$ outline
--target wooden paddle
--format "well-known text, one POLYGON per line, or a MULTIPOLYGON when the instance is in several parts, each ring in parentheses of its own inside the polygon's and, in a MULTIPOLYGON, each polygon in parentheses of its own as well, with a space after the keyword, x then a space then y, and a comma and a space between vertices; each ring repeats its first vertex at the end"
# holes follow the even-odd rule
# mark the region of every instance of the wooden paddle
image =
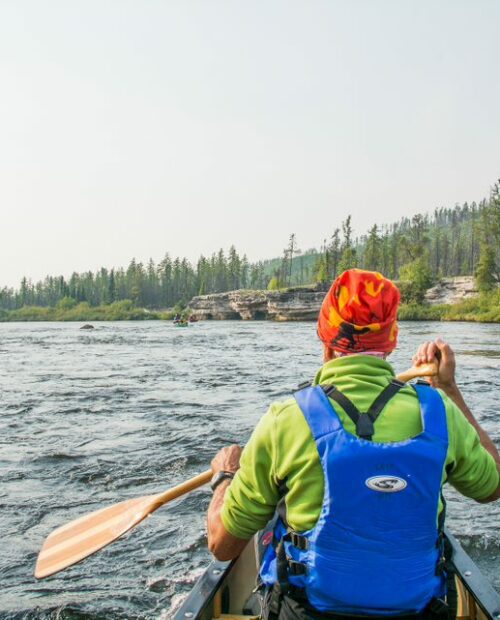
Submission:
POLYGON ((145 496, 124 501, 88 514, 56 529, 46 538, 38 557, 35 569, 35 577, 39 579, 46 577, 62 570, 86 558, 117 539, 135 526, 162 505, 206 484, 211 480, 213 473, 210 469, 160 494, 145 496))
MULTIPOLYGON (((37 560, 34 577, 41 579, 58 572, 86 558, 119 538, 164 504, 206 484, 211 480, 212 472, 210 469, 160 494, 145 496, 121 502, 86 515, 56 529, 46 538, 37 560)), ((437 373, 437 364, 430 363, 414 367, 398 375, 398 379, 405 382, 415 377, 432 376, 437 373)))

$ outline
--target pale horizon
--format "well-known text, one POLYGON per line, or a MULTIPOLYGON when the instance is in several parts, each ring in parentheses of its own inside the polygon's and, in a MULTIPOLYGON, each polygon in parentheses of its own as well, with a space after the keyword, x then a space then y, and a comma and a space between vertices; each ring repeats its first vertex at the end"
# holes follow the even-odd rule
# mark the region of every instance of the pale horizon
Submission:
POLYGON ((356 235, 364 234, 373 224, 390 224, 402 218, 484 199, 500 174, 500 83, 495 79, 500 59, 500 3, 492 1, 397 2, 393 0, 345 2, 255 2, 251 4, 153 1, 146 3, 54 1, 42 4, 30 0, 0 5, 0 75, 3 87, 0 102, 0 263, 0 286, 18 287, 23 276, 35 281, 51 276, 126 266, 134 256, 138 262, 160 261, 166 252, 192 261, 233 245, 252 262, 279 256, 293 231, 302 250, 319 246, 350 213, 356 235))

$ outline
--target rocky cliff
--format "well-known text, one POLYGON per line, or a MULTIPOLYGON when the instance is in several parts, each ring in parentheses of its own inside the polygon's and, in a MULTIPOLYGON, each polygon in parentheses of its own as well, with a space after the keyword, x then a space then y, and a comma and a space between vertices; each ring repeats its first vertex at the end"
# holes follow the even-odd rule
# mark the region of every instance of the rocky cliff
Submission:
POLYGON ((431 288, 426 292, 425 299, 430 305, 447 304, 454 304, 477 295, 478 291, 473 276, 460 276, 456 277, 442 278, 437 285, 431 288))
MULTIPOLYGON (((201 320, 264 320, 287 321, 313 321, 317 319, 325 291, 314 288, 296 288, 279 291, 264 291, 240 290, 194 297, 189 304, 188 312, 201 320)), ((428 290, 426 294, 426 301, 431 305, 456 303, 477 294, 473 276, 464 277, 444 278, 434 287, 428 290)))
POLYGON ((316 320, 325 292, 312 288, 297 288, 284 291, 262 291, 240 290, 194 297, 189 304, 189 312, 202 320, 232 320, 236 319, 253 320, 298 321, 316 320))

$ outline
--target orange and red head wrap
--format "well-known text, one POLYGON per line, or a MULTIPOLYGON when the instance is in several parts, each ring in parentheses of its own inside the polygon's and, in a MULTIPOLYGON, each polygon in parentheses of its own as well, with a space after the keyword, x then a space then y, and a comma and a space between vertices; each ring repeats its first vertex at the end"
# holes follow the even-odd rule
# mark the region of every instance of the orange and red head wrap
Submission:
POLYGON ((401 295, 394 283, 377 272, 352 269, 341 274, 333 283, 323 301, 318 320, 318 335, 324 344, 337 351, 345 353, 353 353, 367 351, 390 352, 396 347, 398 330, 397 321, 397 312, 401 295))

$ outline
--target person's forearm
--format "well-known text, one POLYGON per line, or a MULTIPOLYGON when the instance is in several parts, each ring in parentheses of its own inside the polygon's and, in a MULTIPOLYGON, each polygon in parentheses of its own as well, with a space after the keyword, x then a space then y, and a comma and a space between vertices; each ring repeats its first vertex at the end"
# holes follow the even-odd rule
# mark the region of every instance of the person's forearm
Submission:
POLYGON ((210 548, 212 543, 217 539, 222 525, 220 514, 224 501, 224 495, 231 481, 229 480, 224 480, 219 484, 215 490, 211 501, 209 505, 207 516, 207 525, 208 543, 210 548))
POLYGON ((225 530, 221 517, 221 512, 224 502, 224 498, 227 488, 230 486, 231 480, 225 480, 217 486, 209 506, 207 517, 207 529, 209 550, 214 554, 217 559, 224 561, 230 560, 239 556, 249 540, 237 538, 225 530))
POLYGON ((500 467, 500 455, 493 442, 487 433, 477 421, 465 402, 463 397, 456 383, 441 387, 445 392, 456 404, 470 423, 476 429, 481 443, 486 450, 491 454, 495 461, 499 469, 500 467))

